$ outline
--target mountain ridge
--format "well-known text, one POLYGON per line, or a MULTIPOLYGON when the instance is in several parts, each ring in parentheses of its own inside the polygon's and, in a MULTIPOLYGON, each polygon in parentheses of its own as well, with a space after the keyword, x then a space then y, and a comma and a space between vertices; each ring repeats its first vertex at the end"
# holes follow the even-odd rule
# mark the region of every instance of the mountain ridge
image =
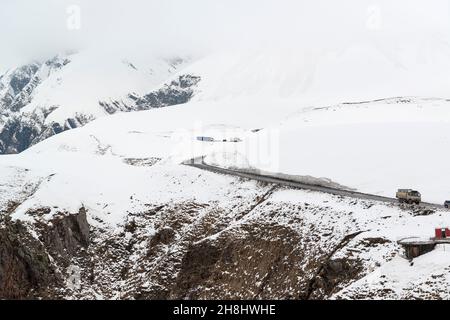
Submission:
MULTIPOLYGON (((108 89, 103 89, 96 95, 94 86, 94 93, 87 94, 82 90, 90 90, 91 88, 81 86, 81 91, 77 92, 78 84, 69 84, 64 87, 66 79, 74 76, 79 77, 80 81, 89 79, 89 73, 85 74, 83 70, 66 70, 73 61, 81 60, 77 54, 65 56, 58 55, 51 59, 41 62, 35 62, 8 71, 0 77, 0 154, 20 153, 35 144, 61 132, 83 126, 94 119, 103 116, 121 112, 139 111, 185 103, 193 97, 193 90, 200 80, 197 76, 186 74, 177 75, 178 71, 187 62, 180 58, 172 59, 159 59, 154 67, 149 69, 145 77, 148 86, 146 90, 141 76, 133 75, 138 71, 135 65, 127 60, 113 61, 117 65, 111 64, 111 68, 119 66, 129 79, 133 79, 138 85, 137 89, 128 84, 118 92, 111 88, 109 98, 104 96, 108 89), (86 95, 90 97, 84 102, 79 97, 86 95), (119 65, 125 65, 129 70, 125 70, 119 65), (78 105, 71 100, 81 101, 78 105)), ((126 82, 127 78, 113 82, 120 87, 122 82, 126 82)), ((106 74, 99 73, 96 77, 105 78, 106 74)), ((107 69, 109 64, 105 64, 99 69, 107 69)), ((79 63, 78 67, 90 67, 79 63)))

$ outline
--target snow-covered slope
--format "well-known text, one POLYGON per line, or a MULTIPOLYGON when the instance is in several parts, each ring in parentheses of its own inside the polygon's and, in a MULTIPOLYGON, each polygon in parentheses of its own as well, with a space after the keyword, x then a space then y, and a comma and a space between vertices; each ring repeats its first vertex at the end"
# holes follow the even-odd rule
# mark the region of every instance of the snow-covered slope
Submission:
POLYGON ((190 104, 183 106, 115 115, 96 120, 85 126, 50 138, 20 154, 0 157, 1 182, 0 203, 13 222, 25 224, 33 236, 44 244, 44 252, 53 258, 48 267, 68 282, 51 284, 53 297, 79 298, 299 298, 446 297, 446 292, 436 295, 441 282, 428 282, 416 276, 418 271, 425 277, 446 277, 447 252, 439 250, 423 256, 411 267, 402 256, 402 249, 395 243, 399 239, 412 236, 431 237, 435 227, 449 224, 447 212, 405 207, 305 191, 286 189, 214 174, 184 166, 178 163, 192 156, 216 152, 219 145, 229 145, 225 142, 207 143, 196 141, 195 122, 184 113, 190 106, 202 116, 204 131, 216 137, 230 132, 245 139, 245 135, 256 134, 252 129, 276 119, 276 112, 258 121, 238 121, 232 126, 233 113, 224 113, 218 118, 214 104, 190 104), (87 215, 89 238, 81 230, 87 229, 83 217, 85 211, 87 215), (74 283, 70 282, 74 272, 83 275, 74 283), (196 278, 196 270, 205 270, 204 277, 196 278), (65 220, 75 216, 77 222, 65 220), (175 130, 183 124, 186 130, 175 130))
MULTIPOLYGON (((175 109, 169 122, 163 117, 154 122, 154 126, 173 131, 188 127, 192 129, 201 125, 212 126, 223 124, 257 130, 302 110, 348 102, 358 102, 400 96, 409 96, 431 98, 445 98, 450 95, 447 85, 450 81, 449 45, 437 35, 426 40, 400 41, 395 46, 388 40, 375 37, 364 42, 344 43, 340 49, 291 49, 287 48, 233 51, 211 54, 197 59, 188 66, 179 60, 170 62, 161 60, 155 60, 143 62, 118 59, 93 51, 84 52, 55 60, 56 67, 28 67, 29 73, 45 74, 47 78, 26 98, 29 103, 23 103, 19 113, 28 115, 16 119, 9 110, 4 118, 14 119, 4 125, 0 140, 11 140, 11 146, 3 144, 3 152, 22 151, 27 147, 56 133, 85 124, 94 118, 120 111, 140 110, 192 101, 187 110, 175 109), (23 125, 42 122, 38 129, 23 125), (175 68, 182 69, 176 74, 175 68)), ((3 83, 11 78, 4 77, 3 83)))
MULTIPOLYGON (((0 295, 72 298, 248 298, 305 298, 448 297, 446 292, 436 296, 440 283, 421 280, 435 277, 446 279, 448 255, 440 249, 419 258, 416 264, 408 265, 396 240, 411 236, 431 237, 434 228, 450 225, 447 210, 402 206, 285 188, 209 173, 181 165, 182 161, 205 155, 207 162, 223 166, 258 169, 297 176, 318 178, 361 191, 392 196, 397 188, 419 188, 425 200, 441 203, 450 194, 445 173, 450 147, 449 101, 450 63, 447 44, 438 37, 428 41, 388 43, 379 39, 343 44, 341 48, 300 50, 287 48, 226 52, 204 56, 187 65, 178 60, 130 61, 90 52, 58 57, 45 63, 34 63, 1 77, 1 153, 25 150, 17 155, 0 156, 0 241, 12 262, 17 255, 15 248, 33 250, 25 257, 45 265, 44 270, 35 270, 43 284, 17 284, 0 287, 0 295), (18 234, 19 244, 10 245, 7 234, 18 234), (68 283, 74 270, 79 272, 78 283, 68 283), (213 137, 213 142, 200 142, 198 137, 213 137), (50 287, 50 292, 38 291, 50 287)), ((28 279, 27 267, 14 271, 28 279)))
POLYGON ((77 113, 89 115, 96 118, 105 115, 105 110, 99 105, 100 101, 124 100, 125 104, 130 93, 140 96, 148 93, 168 79, 176 70, 177 64, 173 65, 171 61, 165 61, 161 59, 150 59, 144 63, 113 57, 109 55, 89 51, 67 56, 66 61, 67 65, 58 72, 50 74, 34 92, 31 102, 23 108, 23 112, 31 112, 37 108, 48 107, 58 107, 45 121, 61 123, 77 113))
POLYGON ((129 60, 112 55, 108 52, 87 50, 79 53, 60 55, 44 62, 36 62, 6 72, 0 79, 0 153, 13 153, 20 152, 32 145, 62 131, 79 127, 96 118, 122 111, 135 111, 187 102, 193 94, 193 88, 199 81, 199 77, 179 73, 188 61, 179 58, 173 59, 153 58, 129 60))
POLYGON ((136 59, 119 57, 113 53, 90 49, 69 55, 61 55, 42 63, 35 63, 7 72, 0 80, 0 111, 3 128, 0 134, 0 153, 17 153, 56 133, 86 124, 93 119, 120 111, 132 111, 183 103, 190 100, 203 103, 220 102, 227 110, 229 105, 247 103, 252 105, 239 111, 246 114, 255 112, 257 104, 271 105, 274 110, 281 104, 293 103, 303 107, 361 101, 400 96, 438 97, 443 98, 450 96, 447 84, 450 80, 450 48, 446 40, 438 35, 417 38, 417 40, 384 38, 374 35, 364 41, 355 41, 328 48, 256 48, 208 54, 189 62, 181 59, 142 58, 136 59))
MULTIPOLYGON (((68 211, 72 211, 82 203, 103 214, 103 206, 108 205, 111 220, 117 222, 122 220, 132 202, 129 198, 129 191, 148 194, 147 184, 151 182, 140 174, 141 170, 129 165, 132 161, 147 163, 155 161, 166 165, 178 167, 180 163, 193 157, 205 154, 213 145, 197 141, 195 137, 206 134, 238 135, 269 124, 274 118, 289 114, 296 108, 292 104, 280 105, 280 109, 274 109, 262 103, 256 105, 264 110, 259 118, 252 118, 251 112, 239 118, 234 117, 242 108, 242 104, 229 105, 220 103, 216 104, 206 103, 188 103, 190 104, 133 113, 122 113, 98 119, 81 128, 64 132, 48 139, 30 148, 17 156, 0 157, 1 167, 20 166, 29 169, 41 179, 56 173, 47 189, 41 189, 45 194, 36 195, 22 209, 18 208, 17 212, 26 212, 30 207, 46 205, 68 211), (60 197, 56 195, 62 184, 71 189, 63 192, 60 197), (111 179, 119 181, 129 181, 126 183, 111 183, 111 179), (90 206, 83 199, 91 199, 90 206), (105 197, 104 201, 100 200, 102 193, 105 197)), ((167 192, 158 191, 170 198, 172 192, 167 192)), ((205 189, 205 197, 209 193, 205 189)))
POLYGON ((357 104, 343 104, 306 109, 294 114, 288 119, 255 134, 247 135, 244 143, 224 146, 206 160, 212 163, 224 166, 249 167, 286 174, 330 179, 335 182, 359 191, 393 197, 397 188, 414 188, 421 191, 424 201, 441 204, 450 197, 450 185, 448 181, 447 171, 450 146, 450 101, 443 99, 394 98, 380 101, 357 104), (255 153, 248 147, 254 140, 263 146, 272 142, 270 153, 262 154, 255 153))
POLYGON ((419 37, 415 40, 392 38, 379 38, 375 35, 363 41, 356 41, 329 48, 300 48, 296 47, 264 48, 245 51, 232 51, 213 54, 192 64, 186 69, 191 73, 201 75, 202 81, 199 85, 199 93, 195 99, 202 100, 219 100, 249 97, 264 99, 293 99, 303 103, 318 104, 330 104, 354 101, 361 101, 401 96, 446 97, 450 96, 450 91, 447 85, 450 79, 450 46, 446 38, 435 35, 424 38, 419 37))

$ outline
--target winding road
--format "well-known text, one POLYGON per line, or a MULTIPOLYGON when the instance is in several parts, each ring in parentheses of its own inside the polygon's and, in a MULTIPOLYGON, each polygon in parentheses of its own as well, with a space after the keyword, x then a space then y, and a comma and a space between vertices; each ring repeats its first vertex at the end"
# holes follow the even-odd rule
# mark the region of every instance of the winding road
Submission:
MULTIPOLYGON (((306 183, 279 177, 266 175, 238 170, 232 169, 228 169, 210 165, 204 162, 204 157, 197 157, 182 163, 185 165, 214 173, 227 175, 249 179, 274 184, 276 184, 293 188, 321 192, 335 195, 367 200, 381 201, 382 202, 398 204, 398 199, 354 191, 306 183)), ((442 205, 424 202, 421 202, 420 206, 442 209, 442 205)))

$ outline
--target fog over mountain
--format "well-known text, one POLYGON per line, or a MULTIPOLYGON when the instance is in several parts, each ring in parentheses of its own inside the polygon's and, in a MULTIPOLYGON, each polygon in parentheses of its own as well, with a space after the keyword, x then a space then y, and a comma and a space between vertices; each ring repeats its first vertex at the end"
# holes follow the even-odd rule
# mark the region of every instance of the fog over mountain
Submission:
POLYGON ((127 299, 131 300, 192 299, 261 300, 284 299, 450 299, 449 183, 450 133, 450 13, 449 0, 126 0, 0 0, 0 299, 127 299))
POLYGON ((99 46, 112 52, 123 51, 142 54, 193 54, 200 55, 212 50, 245 48, 258 46, 273 47, 301 48, 340 46, 353 42, 370 40, 396 42, 412 39, 428 39, 432 37, 450 38, 450 12, 448 0, 436 0, 431 3, 419 0, 401 0, 393 1, 381 0, 305 1, 237 0, 219 1, 197 0, 188 1, 176 0, 135 0, 114 2, 102 0, 44 0, 40 1, 20 0, 4 0, 0 9, 0 36, 3 44, 0 54, 0 72, 13 65, 67 50, 76 50, 90 46, 99 46))

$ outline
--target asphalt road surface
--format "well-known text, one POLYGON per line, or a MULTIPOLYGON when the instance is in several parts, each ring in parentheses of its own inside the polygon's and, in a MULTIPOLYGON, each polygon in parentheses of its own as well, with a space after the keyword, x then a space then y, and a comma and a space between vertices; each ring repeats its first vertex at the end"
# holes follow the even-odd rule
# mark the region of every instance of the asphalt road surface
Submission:
MULTIPOLYGON (((244 178, 263 182, 285 186, 293 188, 322 192, 335 195, 367 200, 371 200, 397 204, 399 203, 398 199, 354 191, 340 189, 312 184, 309 184, 283 178, 248 172, 232 169, 228 169, 210 165, 203 162, 203 157, 198 157, 185 162, 182 164, 210 172, 244 178)), ((441 205, 423 202, 419 205, 422 206, 436 208, 442 208, 444 207, 441 205)))

